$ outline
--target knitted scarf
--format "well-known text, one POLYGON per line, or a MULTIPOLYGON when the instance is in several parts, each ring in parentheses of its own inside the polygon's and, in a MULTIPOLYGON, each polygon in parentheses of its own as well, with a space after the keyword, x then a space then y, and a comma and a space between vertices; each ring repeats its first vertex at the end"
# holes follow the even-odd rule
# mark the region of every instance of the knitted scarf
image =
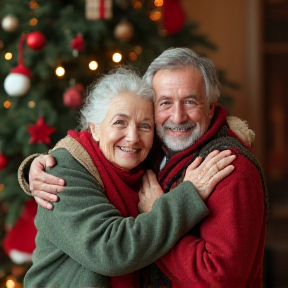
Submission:
MULTIPOLYGON (((139 191, 142 183, 142 177, 145 172, 143 164, 131 170, 125 170, 107 160, 100 149, 97 143, 93 139, 91 133, 84 131, 78 132, 70 130, 68 134, 82 145, 89 154, 99 173, 104 185, 106 195, 109 200, 120 212, 123 217, 127 217, 129 216, 136 217, 138 214, 138 204, 139 200, 137 192, 139 191)), ((110 277, 112 288, 135 288, 139 287, 138 272, 134 272, 123 276, 114 277, 110 277)))

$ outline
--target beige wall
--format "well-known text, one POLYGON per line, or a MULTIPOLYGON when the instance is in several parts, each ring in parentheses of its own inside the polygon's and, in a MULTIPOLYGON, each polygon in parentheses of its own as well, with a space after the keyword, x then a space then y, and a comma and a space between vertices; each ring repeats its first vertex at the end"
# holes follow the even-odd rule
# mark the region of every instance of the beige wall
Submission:
POLYGON ((257 157, 261 160, 263 156, 262 141, 263 137, 262 124, 262 110, 261 93, 260 60, 259 45, 260 41, 259 26, 259 12, 260 0, 180 0, 185 11, 187 19, 194 21, 199 24, 198 33, 202 35, 207 35, 208 39, 217 46, 217 51, 206 50, 204 51, 214 63, 216 68, 227 71, 227 78, 235 82, 240 85, 240 89, 237 90, 222 88, 224 93, 233 96, 233 101, 232 114, 241 118, 247 120, 252 129, 256 132, 256 139, 254 146, 257 157))

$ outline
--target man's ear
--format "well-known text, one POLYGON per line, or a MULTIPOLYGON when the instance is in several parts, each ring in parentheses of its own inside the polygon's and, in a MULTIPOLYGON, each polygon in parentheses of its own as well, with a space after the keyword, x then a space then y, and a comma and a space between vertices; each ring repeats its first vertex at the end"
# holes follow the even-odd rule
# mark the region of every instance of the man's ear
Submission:
POLYGON ((99 142, 100 138, 100 134, 99 125, 92 122, 89 122, 89 125, 91 132, 92 135, 94 140, 97 142, 99 142))
POLYGON ((215 102, 211 103, 210 104, 209 118, 212 119, 214 115, 215 110, 217 103, 215 102))

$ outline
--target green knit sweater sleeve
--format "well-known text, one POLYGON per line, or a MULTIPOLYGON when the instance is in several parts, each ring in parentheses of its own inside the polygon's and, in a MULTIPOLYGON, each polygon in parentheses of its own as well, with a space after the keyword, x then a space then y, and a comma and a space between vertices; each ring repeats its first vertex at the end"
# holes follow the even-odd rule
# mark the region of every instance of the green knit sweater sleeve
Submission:
POLYGON ((121 217, 120 213, 108 200, 93 176, 64 149, 59 149, 52 152, 58 164, 49 170, 51 174, 65 178, 66 185, 62 193, 58 194, 60 200, 55 204, 52 212, 39 207, 35 223, 38 229, 56 248, 61 250, 86 268, 97 273, 108 276, 119 276, 137 270, 153 262, 164 254, 187 232, 204 217, 208 214, 208 210, 197 193, 193 185, 189 182, 184 182, 175 189, 156 200, 150 212, 141 214, 136 218, 129 217, 125 218, 121 217))

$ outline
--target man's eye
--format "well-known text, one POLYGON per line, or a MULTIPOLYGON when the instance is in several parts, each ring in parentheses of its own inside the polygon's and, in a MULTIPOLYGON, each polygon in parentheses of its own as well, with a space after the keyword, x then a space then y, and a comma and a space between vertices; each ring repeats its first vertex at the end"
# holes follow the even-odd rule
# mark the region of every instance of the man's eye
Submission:
POLYGON ((196 102, 193 100, 186 100, 184 103, 184 104, 189 105, 196 105, 194 106, 198 105, 197 102, 196 102))
POLYGON ((171 105, 171 102, 169 101, 164 101, 160 103, 160 106, 171 105))

